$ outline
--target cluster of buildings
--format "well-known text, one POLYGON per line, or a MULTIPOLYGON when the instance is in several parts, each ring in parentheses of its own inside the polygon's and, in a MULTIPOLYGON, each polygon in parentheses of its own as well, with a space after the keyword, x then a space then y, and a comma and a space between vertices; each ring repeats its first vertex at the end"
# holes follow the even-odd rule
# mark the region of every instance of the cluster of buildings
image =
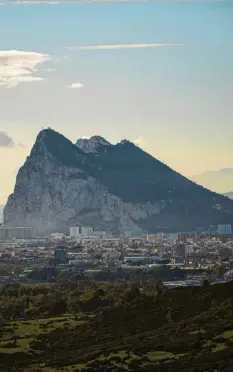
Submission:
POLYGON ((51 268, 58 270, 70 270, 84 273, 105 270, 155 270, 160 267, 177 268, 184 271, 186 276, 195 275, 199 277, 204 273, 210 272, 215 273, 215 278, 224 276, 228 279, 233 278, 233 235, 231 231, 231 225, 218 225, 215 234, 201 234, 191 233, 169 234, 160 233, 136 237, 122 236, 114 237, 103 231, 94 231, 91 226, 76 226, 70 227, 69 236, 62 233, 53 233, 49 237, 41 238, 35 237, 31 228, 21 227, 0 227, 0 282, 7 280, 26 280, 35 269, 46 268, 47 272, 51 272, 51 268), (10 266, 11 270, 8 277, 4 275, 10 266))
POLYGON ((101 238, 105 238, 107 235, 106 231, 93 231, 93 228, 89 226, 80 226, 82 227, 77 226, 75 227, 70 227, 70 237, 75 239, 77 240, 86 239, 90 239, 95 240, 101 238))
MULTIPOLYGON (((32 239, 35 237, 35 231, 30 227, 9 227, 0 225, 0 241, 15 239, 21 240, 32 239)), ((83 239, 89 239, 94 240, 103 239, 109 236, 106 231, 94 231, 91 226, 74 226, 70 227, 70 231, 69 236, 77 241, 81 241, 83 239)), ((216 226, 210 226, 210 234, 200 234, 192 233, 178 234, 178 239, 182 239, 182 237, 195 237, 195 239, 208 235, 232 235, 232 228, 231 224, 221 224, 216 226)), ((66 236, 64 233, 56 233, 51 234, 52 239, 62 239, 66 236)), ((158 233, 156 236, 163 239, 164 233, 158 233)), ((126 237, 130 237, 130 235, 127 231, 124 235, 126 237)))
POLYGON ((21 240, 28 239, 32 239, 34 235, 33 230, 32 228, 28 227, 2 227, 1 225, 0 230, 0 240, 15 239, 23 239, 21 240))

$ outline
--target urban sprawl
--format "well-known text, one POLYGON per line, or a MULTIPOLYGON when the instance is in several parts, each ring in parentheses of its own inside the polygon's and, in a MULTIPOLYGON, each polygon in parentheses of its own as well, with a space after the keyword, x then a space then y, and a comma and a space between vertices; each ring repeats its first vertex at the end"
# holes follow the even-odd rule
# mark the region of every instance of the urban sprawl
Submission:
POLYGON ((47 237, 36 237, 31 227, 0 227, 0 284, 14 283, 55 282, 61 277, 66 275, 103 281, 116 280, 123 280, 125 275, 142 272, 157 272, 163 270, 166 274, 162 280, 167 287, 180 286, 202 285, 207 280, 211 283, 232 280, 233 276, 233 236, 230 224, 213 227, 206 233, 179 233, 169 234, 159 233, 133 237, 128 231, 121 236, 114 236, 104 231, 94 231, 91 226, 70 227, 69 236, 62 233, 54 233, 47 237))

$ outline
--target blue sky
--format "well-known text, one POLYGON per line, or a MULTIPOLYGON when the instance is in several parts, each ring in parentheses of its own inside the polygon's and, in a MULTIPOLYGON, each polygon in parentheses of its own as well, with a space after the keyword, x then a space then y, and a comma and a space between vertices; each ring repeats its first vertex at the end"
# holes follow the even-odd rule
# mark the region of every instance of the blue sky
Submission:
POLYGON ((136 141, 146 150, 175 169, 188 176, 210 169, 233 167, 233 1, 185 2, 105 2, 70 4, 60 4, 52 5, 42 0, 40 5, 30 5, 24 1, 17 5, 12 1, 0 0, 0 176, 1 180, 0 203, 5 201, 15 182, 15 174, 29 152, 39 130, 49 126, 61 132, 74 141, 81 136, 102 135, 114 143, 124 138, 136 141), (128 45, 123 49, 113 49, 113 45, 128 45), (79 50, 83 47, 95 46, 94 50, 79 50), (5 142, 6 136, 12 139, 13 143, 5 142), (101 45, 111 45, 110 49, 103 49, 101 45), (138 44, 148 44, 146 49, 138 44), (150 44, 161 44, 155 47, 150 44))

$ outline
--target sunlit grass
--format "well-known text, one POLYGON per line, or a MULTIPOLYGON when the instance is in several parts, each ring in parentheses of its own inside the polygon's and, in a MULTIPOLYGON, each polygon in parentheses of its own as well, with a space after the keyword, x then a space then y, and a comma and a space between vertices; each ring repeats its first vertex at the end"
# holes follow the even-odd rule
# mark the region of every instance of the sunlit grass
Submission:
POLYGON ((164 359, 169 359, 174 358, 177 356, 174 354, 169 352, 157 351, 151 351, 146 354, 145 355, 152 361, 164 359))
POLYGON ((233 338, 233 330, 228 330, 224 332, 223 331, 222 337, 226 339, 230 339, 233 338))
POLYGON ((71 316, 65 316, 63 317, 45 318, 33 320, 19 320, 10 322, 8 327, 4 328, 4 333, 0 342, 0 352, 5 353, 13 354, 19 352, 27 352, 30 348, 30 343, 36 340, 37 337, 42 334, 47 334, 57 329, 67 328, 72 329, 79 326, 86 322, 82 320, 77 320, 71 316), (11 348, 12 343, 16 344, 11 348), (9 344, 9 347, 6 346, 9 344))
POLYGON ((226 349, 226 345, 223 343, 217 343, 213 349, 212 348, 212 352, 218 352, 223 350, 226 349))
POLYGON ((17 339, 15 343, 15 347, 7 346, 9 343, 9 345, 13 343, 15 341, 11 340, 8 340, 0 341, 0 352, 3 353, 8 353, 13 354, 19 352, 26 352, 30 349, 30 345, 34 340, 34 338, 24 338, 20 339, 17 339))
POLYGON ((205 334, 205 330, 201 329, 197 330, 196 330, 189 332, 190 335, 205 334))

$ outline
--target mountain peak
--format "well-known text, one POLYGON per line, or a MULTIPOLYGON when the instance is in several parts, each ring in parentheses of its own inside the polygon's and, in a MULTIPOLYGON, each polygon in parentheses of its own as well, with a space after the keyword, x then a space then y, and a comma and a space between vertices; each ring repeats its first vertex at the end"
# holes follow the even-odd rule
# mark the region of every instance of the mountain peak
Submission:
POLYGON ((54 130, 49 127, 50 128, 44 129, 42 129, 37 136, 35 143, 35 145, 38 144, 45 143, 45 144, 51 141, 56 141, 60 139, 64 139, 67 140, 63 135, 58 132, 54 130))
POLYGON ((100 136, 96 135, 94 136, 93 136, 89 139, 84 138, 80 139, 77 140, 76 145, 76 146, 84 152, 87 153, 94 153, 98 152, 99 148, 102 146, 106 147, 111 145, 111 143, 109 142, 104 138, 100 136))
POLYGON ((51 132, 55 132, 53 130, 49 128, 45 129, 42 128, 42 129, 38 134, 36 138, 35 144, 36 143, 41 142, 49 135, 53 133, 51 132))
POLYGON ((73 145, 71 141, 66 138, 65 136, 54 130, 49 127, 50 128, 44 129, 42 129, 39 133, 36 139, 35 143, 33 147, 32 152, 36 152, 40 151, 41 148, 46 148, 51 151, 52 153, 54 148, 58 148, 59 146, 62 150, 62 147, 69 145, 73 145))

